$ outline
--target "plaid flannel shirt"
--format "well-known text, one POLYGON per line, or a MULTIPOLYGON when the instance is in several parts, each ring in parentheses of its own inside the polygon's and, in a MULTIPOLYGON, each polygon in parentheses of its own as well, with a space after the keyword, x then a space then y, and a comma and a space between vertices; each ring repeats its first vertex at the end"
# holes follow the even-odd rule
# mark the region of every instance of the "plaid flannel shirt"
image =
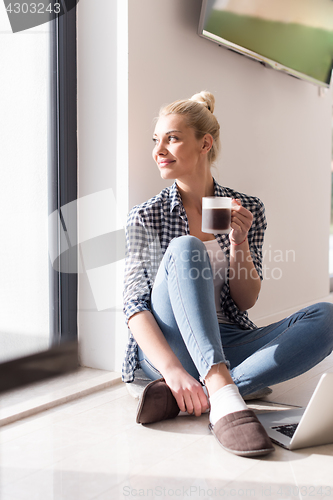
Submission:
MULTIPOLYGON (((133 207, 129 214, 126 227, 126 247, 124 297, 124 311, 127 322, 134 313, 146 310, 150 311, 150 296, 156 274, 163 255, 172 239, 180 236, 189 234, 189 226, 187 216, 175 181, 172 186, 163 189, 160 193, 143 204, 133 207)), ((265 230, 267 226, 264 206, 259 198, 249 196, 219 185, 214 178, 214 196, 238 198, 244 207, 253 214, 253 222, 248 234, 248 240, 252 259, 259 276, 262 280, 262 248, 265 230)), ((223 312, 228 319, 244 328, 254 328, 255 326, 249 318, 247 312, 240 311, 230 296, 228 275, 222 288, 220 301, 223 312)), ((138 366, 137 355, 137 344, 130 331, 122 371, 122 378, 124 382, 132 382, 134 378, 134 372, 138 366)), ((228 235, 219 234, 214 236, 228 259, 230 255, 230 244, 228 235)))

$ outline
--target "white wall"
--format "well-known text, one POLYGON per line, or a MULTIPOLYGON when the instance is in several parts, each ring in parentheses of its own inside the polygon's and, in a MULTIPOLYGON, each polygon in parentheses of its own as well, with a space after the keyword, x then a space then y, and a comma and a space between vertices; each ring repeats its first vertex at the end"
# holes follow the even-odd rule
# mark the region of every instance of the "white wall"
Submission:
MULTIPOLYGON (((79 161, 78 212, 79 218, 78 229, 80 246, 79 301, 78 319, 81 365, 103 369, 120 371, 127 335, 127 331, 122 310, 123 260, 103 264, 91 269, 87 265, 84 242, 99 242, 98 237, 114 234, 123 228, 128 208, 128 153, 127 95, 128 75, 127 50, 127 2, 122 0, 81 0, 78 5, 78 153, 79 161)), ((109 252, 110 248, 96 248, 96 261, 98 261, 98 253, 109 252)))
MULTIPOLYGON (((214 175, 220 183, 261 198, 266 206, 269 226, 265 243, 266 257, 266 279, 258 302, 251 312, 251 317, 260 324, 278 318, 307 303, 328 298, 328 245, 330 206, 331 98, 329 91, 321 96, 316 87, 266 68, 250 60, 221 48, 197 35, 201 0, 128 0, 128 101, 123 96, 116 107, 115 87, 126 96, 126 69, 119 63, 126 61, 127 53, 114 54, 115 2, 99 0, 99 9, 94 0, 80 0, 79 5, 79 196, 86 196, 103 189, 113 188, 118 205, 122 199, 121 216, 130 207, 151 197, 167 185, 160 178, 151 156, 153 120, 162 104, 188 97, 204 88, 214 92, 216 99, 216 114, 221 124, 222 154, 214 175), (125 118, 128 104, 128 134, 126 119, 118 127, 120 118, 125 118), (118 63, 118 82, 113 70, 118 63)), ((80 304, 79 321, 82 363, 88 366, 119 370, 126 336, 119 305, 98 312, 86 274, 80 275, 80 304)), ((126 11, 119 14, 124 28, 117 32, 118 39, 125 30, 126 11)), ((117 298, 121 293, 121 285, 118 279, 117 298)), ((117 48, 127 47, 124 38, 117 48)), ((81 218, 82 227, 90 223, 81 218)))

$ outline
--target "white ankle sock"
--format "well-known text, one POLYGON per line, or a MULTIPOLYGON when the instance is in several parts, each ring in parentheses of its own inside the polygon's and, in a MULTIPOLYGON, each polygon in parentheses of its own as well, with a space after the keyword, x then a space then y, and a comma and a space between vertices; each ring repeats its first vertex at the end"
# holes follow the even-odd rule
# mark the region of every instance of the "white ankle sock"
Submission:
POLYGON ((210 398, 210 406, 211 406, 209 419, 212 425, 214 425, 221 418, 230 413, 238 411, 245 410, 248 408, 246 404, 241 396, 237 387, 235 384, 230 384, 223 387, 214 393, 210 398))

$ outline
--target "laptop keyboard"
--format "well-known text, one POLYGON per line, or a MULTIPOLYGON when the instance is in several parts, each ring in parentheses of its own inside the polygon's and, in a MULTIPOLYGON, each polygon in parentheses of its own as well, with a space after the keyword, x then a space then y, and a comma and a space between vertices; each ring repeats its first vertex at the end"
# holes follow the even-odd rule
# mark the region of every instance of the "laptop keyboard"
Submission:
POLYGON ((294 434, 298 425, 298 423, 294 424, 289 424, 273 427, 271 428, 291 438, 294 434))

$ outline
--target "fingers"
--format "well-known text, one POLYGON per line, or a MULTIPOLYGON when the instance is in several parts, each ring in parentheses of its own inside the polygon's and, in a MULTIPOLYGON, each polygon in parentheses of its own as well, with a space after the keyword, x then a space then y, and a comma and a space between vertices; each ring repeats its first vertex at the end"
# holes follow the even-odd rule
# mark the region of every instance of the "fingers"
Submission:
POLYGON ((203 413, 207 411, 210 407, 210 404, 208 398, 203 389, 201 385, 201 390, 198 394, 200 402, 201 408, 201 413, 203 413))
POLYGON ((175 397, 179 407, 181 411, 186 412, 191 415, 199 416, 206 411, 209 407, 209 402, 207 397, 203 390, 202 386, 198 383, 199 385, 194 387, 188 388, 183 388, 177 391, 173 391, 175 397))
POLYGON ((179 394, 176 392, 172 390, 172 392, 176 400, 179 407, 182 412, 186 412, 187 411, 186 408, 185 400, 183 394, 179 394))
POLYGON ((199 416, 203 413, 206 412, 209 407, 209 401, 200 383, 197 389, 197 392, 192 393, 192 397, 193 411, 195 415, 195 416, 199 416))
POLYGON ((209 402, 207 397, 200 382, 193 377, 187 372, 183 368, 179 369, 179 367, 174 367, 169 372, 164 374, 165 381, 171 390, 181 411, 199 416, 209 408, 209 402))
POLYGON ((238 218, 232 218, 231 224, 231 228, 236 230, 237 231, 245 234, 249 231, 250 227, 247 223, 238 218))
POLYGON ((253 218, 253 216, 251 212, 245 208, 240 204, 239 200, 233 200, 233 202, 237 202, 238 203, 233 203, 232 210, 232 222, 237 225, 242 229, 249 230, 252 224, 253 218))
POLYGON ((209 404, 208 399, 201 386, 199 387, 197 392, 192 392, 190 395, 190 400, 191 400, 187 406, 187 412, 190 414, 194 414, 195 416, 199 416, 203 413, 209 408, 209 404))
POLYGON ((243 239, 247 234, 252 224, 253 216, 251 212, 242 206, 239 200, 235 199, 232 202, 231 228, 238 233, 240 238, 243 239))

